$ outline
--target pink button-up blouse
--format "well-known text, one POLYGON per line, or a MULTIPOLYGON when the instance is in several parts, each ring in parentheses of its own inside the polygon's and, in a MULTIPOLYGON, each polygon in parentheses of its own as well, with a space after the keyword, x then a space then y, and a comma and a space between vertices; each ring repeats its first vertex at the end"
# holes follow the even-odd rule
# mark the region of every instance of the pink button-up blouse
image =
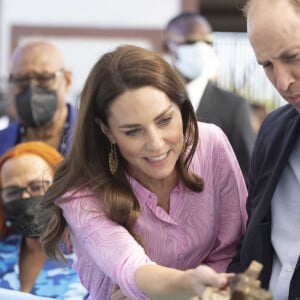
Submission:
POLYGON ((170 196, 170 209, 168 213, 156 204, 156 195, 152 193, 133 178, 128 175, 129 181, 141 207, 141 215, 136 224, 136 231, 143 239, 145 250, 135 241, 125 228, 106 218, 101 208, 101 199, 97 199, 91 192, 84 191, 73 194, 68 193, 62 198, 57 200, 57 204, 61 207, 69 228, 74 248, 78 258, 77 262, 73 266, 78 272, 82 282, 89 292, 89 299, 109 300, 111 296, 111 289, 114 284, 118 284, 126 296, 131 299, 149 299, 136 287, 135 276, 135 270, 145 264, 158 264, 183 270, 196 267, 200 264, 205 264, 220 272, 225 271, 228 264, 235 253, 235 247, 244 232, 247 216, 245 207, 247 192, 243 177, 234 153, 224 133, 215 125, 203 123, 199 123, 200 143, 191 164, 190 169, 204 179, 204 190, 199 193, 188 190, 180 184, 173 190, 170 196))

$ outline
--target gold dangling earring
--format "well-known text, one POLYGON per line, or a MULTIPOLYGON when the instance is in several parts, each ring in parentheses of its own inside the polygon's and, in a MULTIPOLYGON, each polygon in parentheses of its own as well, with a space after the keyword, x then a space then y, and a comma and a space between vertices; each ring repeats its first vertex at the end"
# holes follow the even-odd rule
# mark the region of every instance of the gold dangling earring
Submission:
POLYGON ((116 149, 116 145, 115 144, 111 144, 111 151, 110 151, 108 159, 109 159, 109 168, 112 175, 113 173, 113 176, 116 172, 118 167, 118 157, 116 149))

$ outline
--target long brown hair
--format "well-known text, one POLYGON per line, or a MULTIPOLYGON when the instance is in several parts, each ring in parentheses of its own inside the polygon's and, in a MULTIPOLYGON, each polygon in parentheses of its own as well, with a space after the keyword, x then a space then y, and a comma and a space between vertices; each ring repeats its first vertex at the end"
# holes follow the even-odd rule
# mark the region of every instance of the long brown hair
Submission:
POLYGON ((185 138, 185 145, 183 151, 176 164, 179 179, 187 188, 196 191, 202 191, 203 187, 202 179, 188 172, 188 167, 198 143, 198 133, 197 120, 191 103, 188 98, 183 79, 160 55, 140 47, 128 45, 124 45, 102 56, 92 69, 85 83, 82 93, 78 117, 70 151, 57 169, 53 183, 46 193, 46 199, 40 213, 43 220, 47 220, 48 226, 44 230, 41 240, 44 250, 49 257, 57 260, 57 255, 62 255, 58 245, 66 226, 66 222, 63 217, 61 209, 53 202, 71 188, 77 190, 84 188, 88 188, 102 201, 105 212, 108 217, 123 226, 142 244, 141 240, 134 230, 134 226, 140 214, 140 206, 125 175, 126 163, 118 150, 119 164, 116 174, 112 175, 109 169, 108 156, 110 149, 110 143, 95 121, 100 119, 107 126, 107 115, 108 109, 114 99, 126 91, 146 86, 152 86, 164 92, 180 109, 183 122, 183 130, 185 138))

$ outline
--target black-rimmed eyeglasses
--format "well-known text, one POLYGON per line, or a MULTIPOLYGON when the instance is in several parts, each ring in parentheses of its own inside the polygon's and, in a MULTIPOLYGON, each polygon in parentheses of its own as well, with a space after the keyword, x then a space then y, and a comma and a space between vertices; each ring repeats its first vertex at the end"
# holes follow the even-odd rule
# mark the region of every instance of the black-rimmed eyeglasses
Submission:
POLYGON ((10 202, 16 200, 21 199, 24 192, 25 191, 31 196, 40 196, 44 195, 45 192, 49 186, 51 182, 47 180, 36 180, 30 182, 25 186, 10 185, 0 189, 0 193, 1 197, 4 202, 10 202))
POLYGON ((9 79, 9 83, 13 85, 19 89, 23 89, 24 88, 30 84, 32 80, 35 80, 40 86, 45 87, 49 87, 54 81, 57 77, 65 73, 65 69, 61 69, 57 71, 52 73, 46 72, 41 73, 33 72, 29 74, 16 75, 10 74, 9 79))

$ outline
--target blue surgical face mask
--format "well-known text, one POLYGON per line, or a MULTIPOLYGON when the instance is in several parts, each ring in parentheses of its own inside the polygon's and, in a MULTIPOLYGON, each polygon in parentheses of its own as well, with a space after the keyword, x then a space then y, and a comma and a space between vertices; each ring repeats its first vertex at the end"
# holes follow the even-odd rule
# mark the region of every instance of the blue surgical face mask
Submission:
POLYGON ((191 44, 185 44, 181 45, 176 48, 176 57, 174 57, 172 62, 174 66, 180 73, 184 77, 190 80, 192 80, 200 76, 204 76, 210 79, 215 78, 218 69, 219 63, 213 47, 204 42, 198 42, 191 44))

